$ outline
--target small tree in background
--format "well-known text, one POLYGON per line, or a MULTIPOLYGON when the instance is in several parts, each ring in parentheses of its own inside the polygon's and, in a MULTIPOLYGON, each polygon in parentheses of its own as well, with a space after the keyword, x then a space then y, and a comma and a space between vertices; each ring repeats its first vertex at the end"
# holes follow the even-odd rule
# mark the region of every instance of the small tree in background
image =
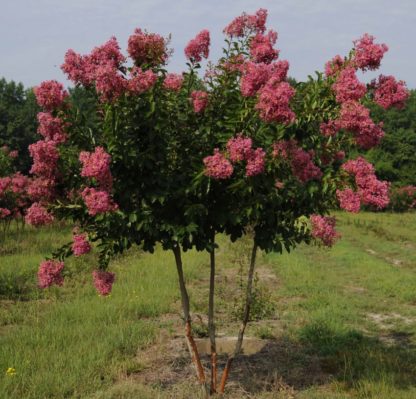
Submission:
POLYGON ((351 212, 359 212, 361 205, 383 208, 388 204, 388 183, 377 179, 371 164, 361 157, 347 161, 350 151, 358 147, 368 149, 378 144, 383 136, 382 126, 373 122, 367 104, 375 102, 384 107, 402 106, 408 94, 403 82, 383 76, 367 87, 357 79, 356 70, 377 70, 388 46, 375 43, 373 37, 367 34, 357 41, 347 57, 337 56, 326 64, 325 73, 318 73, 304 82, 290 84, 287 78, 289 62, 278 59, 279 51, 274 47, 278 33, 266 29, 267 10, 260 9, 253 15, 242 14, 225 27, 226 38, 223 56, 216 65, 210 63, 203 78, 199 77, 200 62, 209 56, 210 35, 207 30, 201 31, 185 48, 188 70, 181 74, 168 73, 165 66, 169 57, 168 40, 156 34, 137 29, 128 40, 129 60, 122 54, 115 37, 85 56, 68 50, 62 69, 79 89, 88 93, 88 114, 82 112, 60 83, 52 81, 43 82, 35 91, 38 103, 43 109, 38 118, 43 139, 29 147, 34 162, 30 171, 45 189, 27 213, 26 219, 49 222, 53 215, 73 220, 80 229, 73 241, 56 252, 52 259, 42 262, 39 271, 40 287, 63 283, 64 258, 72 254, 79 256, 91 250, 90 241, 98 243, 99 264, 93 275, 94 284, 101 295, 108 295, 116 276, 107 270, 111 257, 135 245, 152 253, 157 244, 173 252, 178 274, 187 343, 200 381, 208 393, 223 392, 233 360, 240 352, 252 302, 252 285, 257 251, 289 251, 300 243, 318 239, 330 247, 336 241, 335 219, 326 215, 337 204, 351 212), (214 313, 216 233, 223 233, 233 241, 247 234, 253 239, 242 324, 234 353, 228 358, 218 387, 214 313), (192 335, 189 299, 184 277, 181 253, 193 247, 210 254, 210 276, 208 321, 211 344, 211 375, 209 385, 192 335))

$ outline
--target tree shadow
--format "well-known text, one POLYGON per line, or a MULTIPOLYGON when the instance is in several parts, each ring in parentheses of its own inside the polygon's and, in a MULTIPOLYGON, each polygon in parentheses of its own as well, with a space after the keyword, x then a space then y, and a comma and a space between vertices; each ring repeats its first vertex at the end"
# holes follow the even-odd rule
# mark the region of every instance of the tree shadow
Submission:
POLYGON ((313 386, 317 387, 335 380, 341 382, 348 388, 353 388, 362 381, 377 383, 388 380, 393 388, 404 389, 416 386, 416 348, 411 339, 413 334, 400 331, 392 331, 380 338, 366 336, 356 330, 346 330, 341 332, 324 325, 314 324, 303 328, 298 341, 284 337, 269 341, 260 352, 250 355, 241 355, 235 359, 230 375, 229 390, 234 385, 251 394, 267 391, 272 391, 284 389, 302 390, 313 386))

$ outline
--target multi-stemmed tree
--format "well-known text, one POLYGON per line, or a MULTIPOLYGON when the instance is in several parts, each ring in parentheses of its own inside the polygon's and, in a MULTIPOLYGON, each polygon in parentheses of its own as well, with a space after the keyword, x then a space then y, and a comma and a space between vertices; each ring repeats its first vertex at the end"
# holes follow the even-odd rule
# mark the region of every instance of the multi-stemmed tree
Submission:
POLYGON ((373 122, 366 104, 373 101, 384 107, 402 106, 408 95, 403 82, 384 76, 367 87, 356 76, 357 70, 377 69, 387 46, 375 43, 373 37, 367 34, 357 41, 347 57, 337 56, 326 64, 325 71, 301 83, 292 83, 287 77, 289 65, 275 48, 277 33, 266 29, 267 10, 260 9, 253 15, 242 14, 225 27, 226 41, 223 56, 215 65, 210 63, 203 77, 198 75, 201 61, 209 56, 210 36, 207 30, 201 31, 185 48, 188 70, 181 74, 168 73, 165 68, 169 55, 168 40, 159 35, 137 29, 128 40, 129 60, 122 54, 115 37, 85 56, 69 50, 62 68, 74 85, 84 87, 90 97, 89 114, 70 100, 62 85, 54 81, 43 82, 36 90, 37 101, 43 110, 39 117, 41 140, 30 147, 34 162, 31 170, 44 188, 43 195, 28 211, 26 218, 48 222, 53 215, 72 219, 79 228, 73 242, 57 251, 53 258, 41 263, 38 275, 40 287, 63 283, 64 258, 72 254, 79 256, 91 250, 90 242, 96 242, 99 253, 99 264, 93 274, 94 284, 101 295, 110 293, 115 276, 107 270, 111 257, 135 245, 152 252, 158 243, 174 254, 180 286, 186 338, 199 380, 209 393, 223 392, 233 359, 240 352, 252 300, 252 285, 257 251, 289 251, 299 243, 319 239, 326 245, 332 245, 337 237, 334 218, 325 215, 338 204, 349 212, 358 212, 361 204, 381 209, 388 204, 388 183, 378 180, 371 165, 363 158, 349 159, 349 152, 356 147, 369 148, 378 144, 383 135, 382 126, 373 122), (216 233, 226 234, 233 241, 249 233, 253 243, 242 323, 235 350, 228 358, 218 388, 214 312, 216 233), (211 345, 211 376, 209 385, 192 334, 189 299, 182 265, 181 252, 192 248, 208 252, 210 257, 210 278, 208 322, 211 345))

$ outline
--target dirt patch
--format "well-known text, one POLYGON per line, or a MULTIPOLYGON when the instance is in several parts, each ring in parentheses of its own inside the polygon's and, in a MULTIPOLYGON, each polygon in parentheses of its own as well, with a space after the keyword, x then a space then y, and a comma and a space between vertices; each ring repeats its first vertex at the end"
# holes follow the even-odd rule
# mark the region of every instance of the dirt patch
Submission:
POLYGON ((402 323, 408 325, 416 323, 416 318, 407 317, 396 313, 381 314, 375 313, 367 313, 366 317, 376 324, 379 328, 384 329, 390 329, 394 327, 397 322, 402 323))

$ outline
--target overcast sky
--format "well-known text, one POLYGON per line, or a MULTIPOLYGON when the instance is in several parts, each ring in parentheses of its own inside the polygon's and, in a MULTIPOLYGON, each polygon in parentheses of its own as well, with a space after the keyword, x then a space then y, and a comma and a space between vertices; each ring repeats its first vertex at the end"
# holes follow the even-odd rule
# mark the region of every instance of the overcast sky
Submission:
MULTIPOLYGON (((174 50, 168 69, 178 72, 185 68, 183 49, 187 42, 201 30, 206 29, 210 30, 212 43, 210 58, 215 61, 220 54, 223 37, 222 30, 233 18, 245 11, 252 13, 261 7, 269 10, 268 27, 277 30, 279 35, 277 46, 281 51, 280 58, 290 61, 290 75, 298 79, 304 79, 315 70, 322 70, 324 63, 336 54, 345 55, 352 46, 352 41, 367 32, 375 36, 378 42, 387 43, 390 49, 386 54, 378 73, 391 74, 406 81, 410 88, 416 88, 416 54, 414 42, 416 38, 416 0, 263 0, 257 1, 239 0, 81 0, 0 0, 0 75, 9 80, 21 81, 27 86, 37 85, 44 80, 55 79, 67 83, 60 69, 66 49, 71 48, 80 53, 87 53, 95 46, 104 42, 114 35, 119 41, 121 47, 125 52, 128 37, 136 27, 165 35, 172 34, 171 46, 174 50)), ((362 79, 369 80, 377 74, 367 73, 362 79)))

